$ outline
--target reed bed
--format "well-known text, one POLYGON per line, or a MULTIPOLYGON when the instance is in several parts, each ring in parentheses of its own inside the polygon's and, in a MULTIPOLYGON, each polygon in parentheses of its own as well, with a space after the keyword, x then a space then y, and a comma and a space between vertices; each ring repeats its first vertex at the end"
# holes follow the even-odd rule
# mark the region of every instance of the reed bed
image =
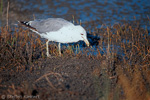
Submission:
MULTIPOLYGON (((95 28, 94 32, 89 32, 94 36, 100 36, 100 38, 97 42, 96 49, 91 48, 87 48, 81 51, 79 45, 73 46, 64 47, 63 54, 62 58, 69 57, 75 57, 79 60, 81 56, 86 56, 89 60, 97 60, 101 63, 97 68, 93 70, 92 75, 94 81, 93 82, 95 89, 96 96, 98 100, 150 100, 150 42, 150 37, 148 29, 141 28, 139 25, 122 24, 117 24, 112 27, 100 28, 95 28), (92 52, 96 52, 96 54, 90 53, 92 52), (103 81, 101 85, 99 81, 103 81)), ((42 59, 48 59, 45 54, 46 50, 45 49, 45 40, 41 40, 39 36, 34 34, 28 30, 23 30, 25 29, 19 28, 12 29, 9 27, 1 27, 0 38, 0 72, 5 71, 13 70, 17 72, 27 70, 27 65, 33 65, 37 63, 41 63, 42 59)), ((10 87, 13 88, 11 92, 9 87, 9 93, 14 93, 18 94, 18 91, 23 91, 27 93, 32 94, 26 89, 23 90, 18 88, 13 85, 10 87)), ((50 53, 54 55, 59 58, 58 55, 57 46, 53 43, 50 47, 50 53)), ((47 79, 51 87, 52 83, 47 79)), ((41 76, 42 77, 45 75, 41 76)))

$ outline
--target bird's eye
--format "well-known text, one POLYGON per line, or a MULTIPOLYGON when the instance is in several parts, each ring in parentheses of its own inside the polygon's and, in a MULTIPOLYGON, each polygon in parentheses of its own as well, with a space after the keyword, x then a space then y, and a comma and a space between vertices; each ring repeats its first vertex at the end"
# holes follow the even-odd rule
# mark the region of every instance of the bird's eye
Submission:
POLYGON ((83 33, 80 34, 83 35, 83 33))

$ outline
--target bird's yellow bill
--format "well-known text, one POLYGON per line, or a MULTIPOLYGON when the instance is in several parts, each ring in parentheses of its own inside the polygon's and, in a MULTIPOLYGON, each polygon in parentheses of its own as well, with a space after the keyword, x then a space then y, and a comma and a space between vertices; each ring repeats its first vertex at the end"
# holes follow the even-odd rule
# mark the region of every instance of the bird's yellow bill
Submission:
POLYGON ((89 46, 90 44, 88 40, 83 38, 84 41, 89 48, 89 46))

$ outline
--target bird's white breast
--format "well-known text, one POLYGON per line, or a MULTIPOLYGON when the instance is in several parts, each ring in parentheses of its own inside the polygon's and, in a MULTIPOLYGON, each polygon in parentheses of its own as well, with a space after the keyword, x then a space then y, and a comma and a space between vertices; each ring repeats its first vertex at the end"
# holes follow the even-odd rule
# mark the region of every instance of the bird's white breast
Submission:
POLYGON ((47 32, 46 34, 42 34, 41 37, 43 37, 49 40, 49 41, 53 41, 63 43, 69 43, 76 42, 80 40, 79 34, 77 33, 76 29, 73 29, 76 27, 71 26, 68 26, 64 27, 57 31, 53 32, 47 32))

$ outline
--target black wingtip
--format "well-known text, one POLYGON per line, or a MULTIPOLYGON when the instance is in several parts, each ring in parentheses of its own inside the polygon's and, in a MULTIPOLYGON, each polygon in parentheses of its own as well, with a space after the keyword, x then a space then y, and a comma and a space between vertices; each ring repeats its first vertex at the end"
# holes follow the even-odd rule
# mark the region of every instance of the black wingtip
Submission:
POLYGON ((30 26, 29 22, 21 21, 19 21, 17 22, 24 26, 33 30, 37 31, 34 27, 30 26))
POLYGON ((28 22, 22 21, 18 21, 18 23, 25 25, 30 26, 28 22))

